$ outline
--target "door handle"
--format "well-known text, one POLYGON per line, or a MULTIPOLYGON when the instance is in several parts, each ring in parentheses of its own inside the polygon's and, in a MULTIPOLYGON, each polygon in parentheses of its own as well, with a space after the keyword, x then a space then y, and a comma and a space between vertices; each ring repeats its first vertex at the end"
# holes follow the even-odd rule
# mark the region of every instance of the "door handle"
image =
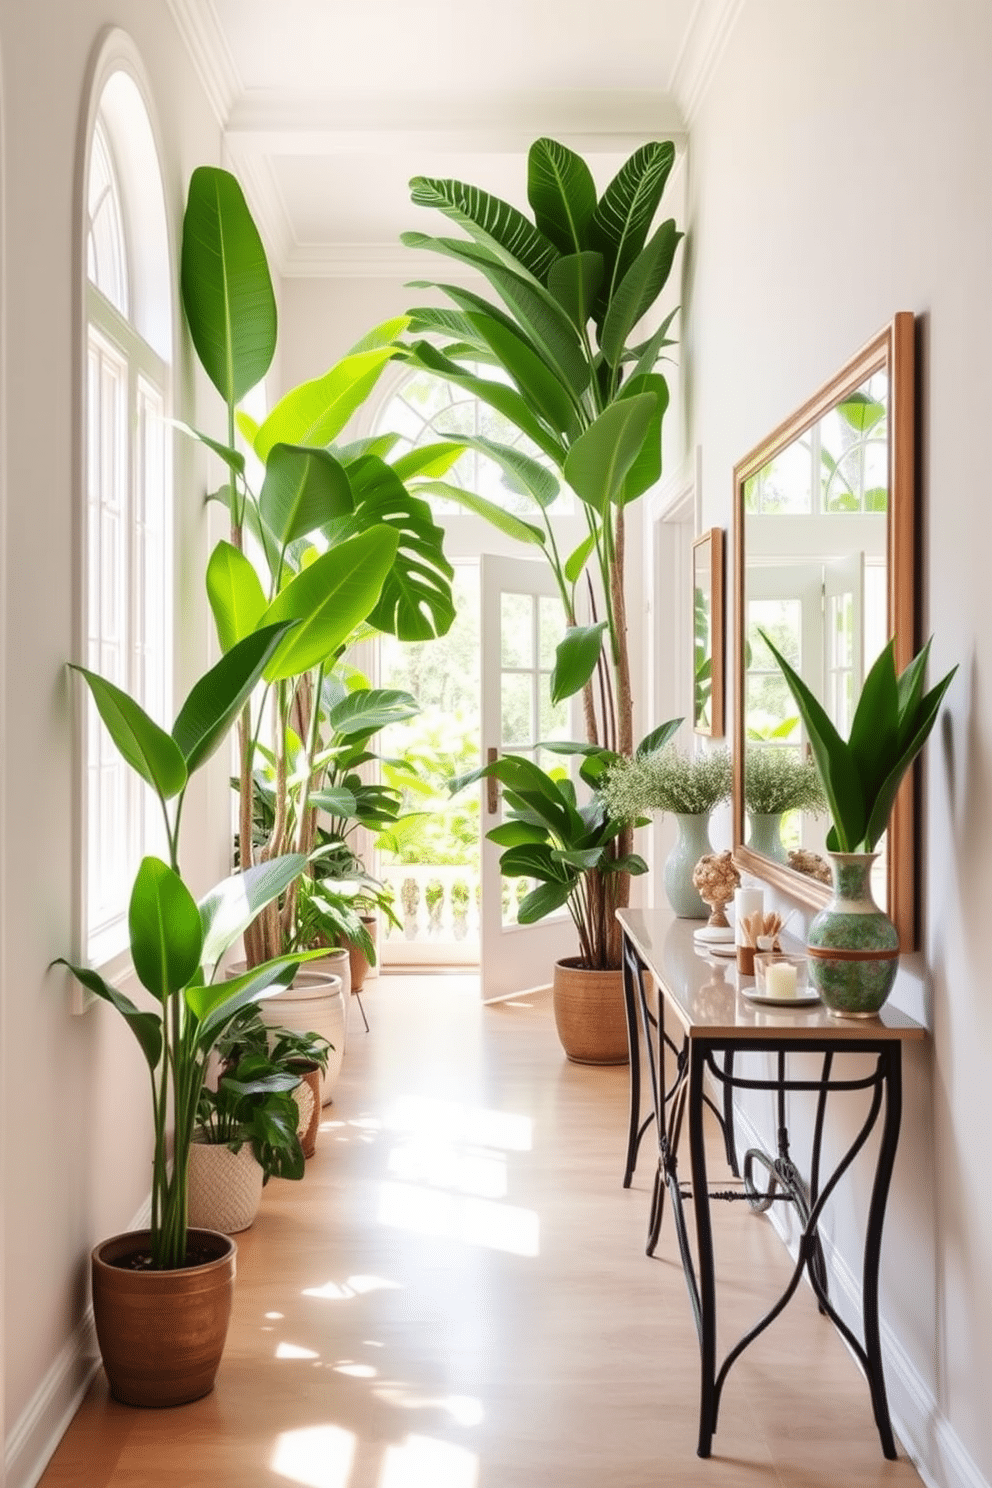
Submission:
MULTIPOLYGON (((497 813, 499 804, 498 780, 493 776, 488 776, 486 782, 486 805, 487 813, 491 815, 497 813)), ((498 748, 490 747, 487 751, 487 766, 495 763, 498 758, 498 748)))

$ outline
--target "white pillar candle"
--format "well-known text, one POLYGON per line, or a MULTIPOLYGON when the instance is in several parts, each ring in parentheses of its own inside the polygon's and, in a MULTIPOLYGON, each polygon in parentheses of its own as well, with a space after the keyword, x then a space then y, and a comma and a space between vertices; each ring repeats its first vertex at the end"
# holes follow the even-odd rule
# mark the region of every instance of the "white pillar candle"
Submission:
POLYGON ((768 963, 765 970, 765 995, 780 999, 794 999, 797 995, 797 969, 792 963, 785 961, 768 963))
POLYGON ((739 946, 744 944, 741 931, 741 921, 752 914, 764 911, 764 889, 760 887, 746 887, 736 889, 734 895, 735 929, 735 944, 739 946))

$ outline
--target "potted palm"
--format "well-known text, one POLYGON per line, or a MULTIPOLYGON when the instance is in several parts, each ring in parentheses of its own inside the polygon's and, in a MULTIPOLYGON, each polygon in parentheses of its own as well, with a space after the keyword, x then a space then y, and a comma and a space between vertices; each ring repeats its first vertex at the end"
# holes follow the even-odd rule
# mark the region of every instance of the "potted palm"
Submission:
MULTIPOLYGON (((613 751, 584 746, 579 777, 591 792, 588 801, 579 802, 575 786, 564 768, 551 773, 524 756, 507 755, 450 782, 453 793, 482 778, 495 778, 503 785, 506 819, 486 836, 502 848, 500 867, 504 877, 530 879, 534 884, 518 902, 518 923, 534 923, 565 906, 573 919, 579 942, 579 956, 557 962, 554 969, 553 998, 557 1031, 568 1059, 581 1063, 604 1064, 625 1063, 628 1058, 628 1043, 619 969, 611 965, 607 921, 619 906, 623 882, 648 870, 644 860, 632 852, 617 856, 617 844, 632 824, 627 817, 615 814, 598 788, 608 770, 621 761, 613 751)), ((640 746, 646 752, 656 749, 673 735, 683 721, 676 718, 655 731, 640 746)))
POLYGON ((128 921, 133 971, 155 1006, 141 1009, 126 993, 91 969, 59 958, 86 989, 115 1008, 132 1032, 149 1069, 154 1125, 150 1230, 116 1236, 95 1247, 92 1258, 93 1303, 99 1342, 112 1393, 125 1404, 177 1405, 211 1390, 226 1336, 234 1274, 234 1244, 225 1236, 189 1226, 187 1202, 189 1162, 198 1106, 211 1052, 238 1011, 292 980, 302 956, 279 956, 229 981, 217 976, 222 959, 262 908, 283 894, 304 866, 299 854, 276 858, 226 879, 197 902, 181 877, 178 860, 179 828, 188 782, 224 742, 232 724, 293 625, 285 620, 260 628, 234 646, 191 690, 169 733, 154 722, 132 698, 98 675, 78 666, 106 728, 125 761, 154 792, 162 813, 170 861, 147 855, 139 866, 130 898, 128 921))
POLYGON ((890 993, 898 967, 899 938, 893 923, 874 901, 869 875, 903 778, 928 739, 957 666, 925 693, 924 678, 931 644, 930 640, 900 674, 896 673, 894 639, 887 644, 868 673, 853 716, 849 738, 844 740, 809 687, 762 632, 789 686, 802 717, 831 816, 827 845, 834 874, 834 898, 812 921, 807 932, 811 977, 829 1011, 838 1016, 875 1017, 890 993))
MULTIPOLYGON (((499 466, 511 488, 531 504, 526 520, 440 479, 431 488, 473 511, 547 561, 555 578, 568 627, 551 681, 554 702, 582 692, 587 743, 628 758, 635 753, 625 580, 628 510, 662 475, 662 422, 670 397, 659 369, 674 311, 651 333, 641 327, 667 284, 681 235, 671 217, 653 225, 676 155, 672 142, 649 142, 634 152, 600 194, 585 160, 559 142, 542 137, 529 150, 526 189, 532 216, 472 184, 420 176, 411 181, 412 201, 455 222, 461 237, 405 232, 403 242, 419 253, 434 252, 485 279, 491 298, 451 282, 431 281, 456 308, 411 308, 402 342, 412 363, 480 399, 515 425, 522 439, 514 444, 456 435, 499 466), (560 552, 551 520, 564 483, 576 494, 588 533, 572 553, 560 552)), ((585 891, 605 966, 620 967, 620 929, 613 910, 627 903, 629 879, 623 868, 588 875, 585 891)), ((631 858, 632 830, 624 825, 604 854, 604 864, 631 858)))
POLYGON ((670 744, 627 760, 619 759, 611 767, 601 788, 605 803, 617 818, 630 823, 656 812, 669 812, 677 822, 678 836, 664 866, 664 884, 669 901, 678 916, 688 918, 706 918, 710 913, 693 883, 692 873, 700 858, 712 852, 708 832, 710 815, 715 806, 730 797, 732 782, 730 752, 720 749, 686 755, 670 744))

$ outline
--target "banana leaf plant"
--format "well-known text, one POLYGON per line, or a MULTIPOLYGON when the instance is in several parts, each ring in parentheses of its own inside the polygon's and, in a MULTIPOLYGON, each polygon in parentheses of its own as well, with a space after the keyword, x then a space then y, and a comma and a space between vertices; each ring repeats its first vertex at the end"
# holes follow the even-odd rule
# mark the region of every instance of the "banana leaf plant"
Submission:
MULTIPOLYGON (((553 774, 523 755, 505 755, 450 782, 453 794, 480 779, 496 778, 503 787, 506 819, 486 835, 501 848, 500 870, 505 877, 524 877, 537 881, 517 906, 518 923, 532 924, 566 906, 578 933, 580 962, 586 969, 616 969, 621 965, 615 936, 611 933, 624 882, 647 871, 645 860, 635 853, 617 854, 617 844, 625 834, 626 820, 612 816, 595 787, 621 756, 595 745, 564 746, 564 751, 581 754, 580 777, 592 792, 588 800, 580 804, 575 785, 563 769, 553 774), (600 912, 604 901, 609 913, 600 912)), ((682 725, 680 717, 658 727, 638 745, 638 756, 663 748, 682 725)))
POLYGON ((76 666, 119 753, 156 795, 162 812, 170 862, 149 854, 141 861, 131 892, 128 917, 130 949, 135 974, 158 1008, 146 1010, 93 970, 58 958, 85 988, 118 1010, 137 1041, 150 1073, 154 1134, 152 1173, 151 1262, 154 1269, 180 1269, 186 1262, 189 1153, 209 1055, 238 1011, 290 983, 304 955, 279 956, 232 980, 216 979, 222 957, 266 905, 282 896, 306 863, 300 855, 282 856, 225 880, 197 902, 180 875, 178 852, 183 803, 191 777, 223 744, 237 715, 297 624, 287 619, 259 628, 236 644, 192 689, 169 732, 154 722, 134 699, 94 672, 76 666), (173 1139, 171 1164, 168 1144, 170 1114, 173 1139))
MULTIPOLYGON (((437 478, 461 452, 460 444, 441 445, 387 462, 396 442, 391 435, 335 449, 332 444, 397 353, 396 338, 408 325, 404 316, 374 330, 322 376, 288 391, 260 424, 237 407, 269 370, 277 344, 276 307, 267 260, 258 232, 237 181, 224 170, 201 166, 191 177, 183 226, 181 285, 187 323, 200 362, 226 406, 226 443, 191 430, 227 465, 228 479, 218 496, 230 510, 230 539, 219 543, 209 560, 206 589, 224 652, 273 619, 292 618, 299 622, 265 671, 263 698, 246 701, 239 724, 239 849, 243 868, 293 850, 306 858, 312 849, 315 817, 308 800, 321 775, 318 700, 327 675, 365 624, 409 640, 444 634, 452 622, 451 570, 429 505, 408 483, 437 478), (270 836, 262 845, 253 842, 252 817, 264 708, 270 708, 275 805, 270 836), (290 797, 292 738, 300 740, 306 763, 295 806, 290 797), (239 431, 264 471, 256 491, 237 440, 239 431)), ((249 966, 278 954, 292 934, 296 891, 291 887, 280 903, 272 903, 247 933, 245 947, 249 966)))
POLYGON ((844 741, 816 696, 764 633, 760 632, 784 675, 802 717, 833 822, 826 843, 828 850, 843 853, 874 852, 887 826, 900 784, 931 732, 945 694, 957 670, 956 666, 927 693, 922 688, 931 645, 930 639, 900 675, 896 673, 894 637, 882 651, 866 677, 852 722, 849 739, 844 741))
MULTIPOLYGON (((532 217, 472 184, 418 176, 410 183, 413 203, 440 212, 462 231, 458 238, 408 231, 402 241, 419 252, 433 251, 485 280, 490 296, 440 278, 417 285, 442 291, 454 308, 413 307, 403 341, 413 364, 472 394, 511 422, 527 441, 525 449, 480 436, 463 441, 500 466, 506 483, 531 503, 526 519, 440 479, 431 486, 544 556, 554 574, 568 625, 550 682, 554 703, 582 691, 587 742, 629 757, 634 753, 633 700, 625 590, 626 509, 659 480, 662 468, 662 425, 670 393, 659 366, 675 311, 649 332, 642 325, 667 283, 681 236, 672 217, 653 225, 676 155, 672 142, 648 142, 633 153, 600 195, 583 157, 554 140, 542 137, 528 151, 527 195, 532 217), (560 552, 552 518, 563 483, 573 490, 587 522, 587 535, 571 553, 560 552)), ((615 882, 611 873, 593 917, 611 923, 613 903, 627 903, 626 879, 615 882)), ((633 836, 625 829, 615 843, 616 860, 629 858, 633 836)))

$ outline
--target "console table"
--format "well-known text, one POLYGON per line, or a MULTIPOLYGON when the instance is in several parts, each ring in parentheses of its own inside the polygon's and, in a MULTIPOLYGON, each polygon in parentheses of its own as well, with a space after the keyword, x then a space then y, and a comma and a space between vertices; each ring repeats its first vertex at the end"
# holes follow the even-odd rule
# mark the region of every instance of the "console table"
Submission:
POLYGON ((879 1336, 878 1281, 884 1211, 896 1153, 901 1112, 901 1042, 925 1037, 925 1028, 888 1006, 877 1020, 836 1019, 819 1004, 795 1009, 756 1005, 740 995, 735 963, 696 953, 692 934, 699 922, 679 920, 669 911, 619 910, 623 936, 623 980, 630 1050, 631 1108, 624 1184, 629 1186, 640 1142, 653 1121, 657 1136, 657 1157, 647 1251, 653 1254, 660 1231, 667 1190, 700 1346, 701 1374, 698 1456, 710 1456, 723 1385, 737 1357, 785 1308, 806 1271, 820 1306, 845 1338, 865 1371, 883 1453, 889 1459, 897 1456, 888 1409, 879 1336), (794 1204, 802 1227, 798 1258, 786 1288, 767 1313, 718 1364, 716 1353, 716 1291, 710 1200, 743 1199, 759 1213, 780 1199, 794 1204), (825 1205, 881 1117, 881 1134, 864 1241, 862 1292, 864 1340, 860 1341, 831 1305, 818 1226, 825 1205), (764 1090, 776 1093, 778 1110, 777 1153, 750 1149, 739 1166, 733 1130, 733 1091, 764 1090), (822 1137, 831 1093, 869 1091, 869 1112, 853 1141, 830 1174, 821 1178, 822 1137), (808 1177, 801 1175, 790 1154, 786 1114, 787 1092, 813 1092, 817 1098, 808 1177), (743 1186, 729 1191, 710 1189, 703 1126, 705 1105, 709 1103, 722 1127, 728 1164, 743 1186), (821 1054, 820 1078, 799 1078, 788 1071, 789 1054, 821 1054), (775 1055, 774 1070, 742 1070, 740 1060, 748 1052, 775 1055), (691 1187, 679 1177, 678 1158, 683 1121, 687 1129, 691 1187), (651 1091, 651 1108, 642 1117, 640 1087, 642 1041, 651 1091), (861 1067, 845 1076, 835 1070, 849 1054, 862 1056, 861 1067), (696 1256, 692 1255, 685 1206, 691 1199, 695 1222, 696 1256), (703 1088, 707 1075, 723 1098, 714 1103, 703 1088), (666 1047, 675 1072, 666 1087, 666 1047), (650 972, 658 994, 652 999, 645 972, 650 972), (864 1055, 874 1062, 866 1073, 864 1055))

